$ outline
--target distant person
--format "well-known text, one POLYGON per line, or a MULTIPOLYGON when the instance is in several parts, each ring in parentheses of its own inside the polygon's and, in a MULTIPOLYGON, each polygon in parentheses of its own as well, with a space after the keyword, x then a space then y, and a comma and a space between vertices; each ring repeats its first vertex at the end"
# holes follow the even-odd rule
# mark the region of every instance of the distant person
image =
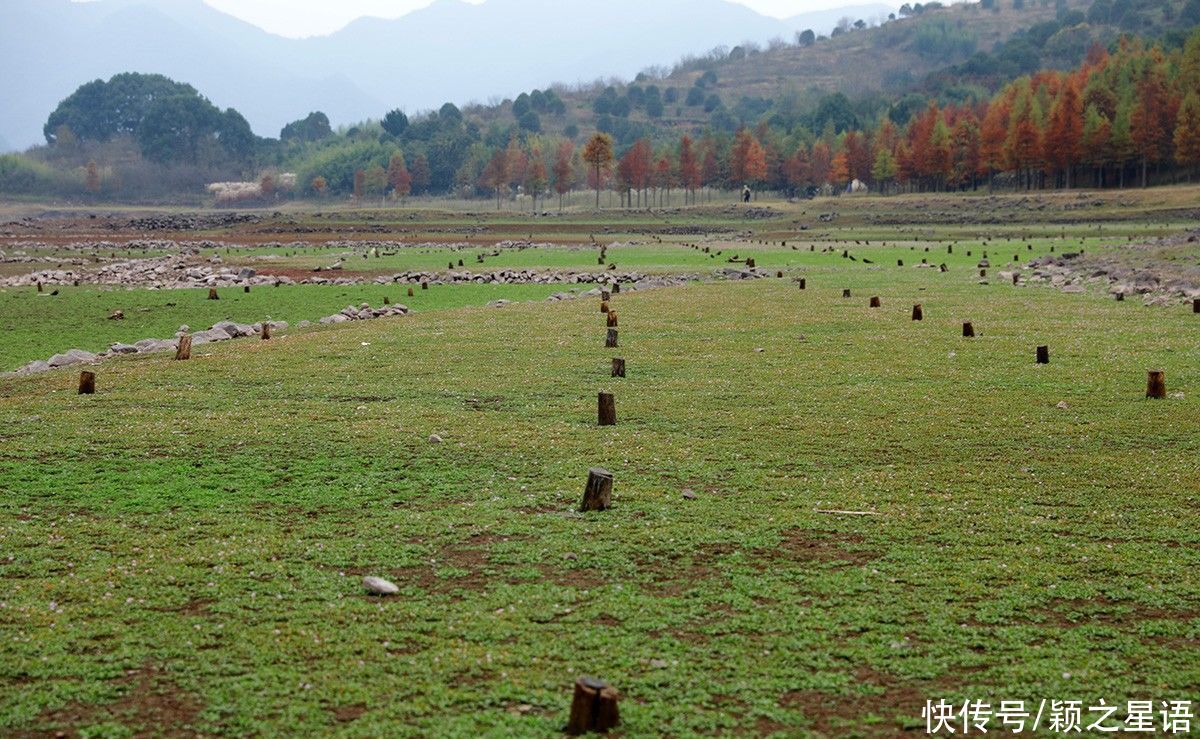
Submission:
POLYGON ((742 192, 742 203, 749 203, 751 199, 751 191, 748 185, 744 185, 742 192))

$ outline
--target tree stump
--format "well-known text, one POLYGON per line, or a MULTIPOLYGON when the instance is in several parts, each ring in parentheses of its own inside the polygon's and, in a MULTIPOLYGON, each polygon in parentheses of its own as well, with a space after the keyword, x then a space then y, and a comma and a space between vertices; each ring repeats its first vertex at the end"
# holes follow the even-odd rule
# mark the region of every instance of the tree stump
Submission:
POLYGON ((602 290, 600 296, 603 303, 611 299, 611 293, 607 290, 602 290))
POLYGON ((41 281, 37 281, 36 286, 37 292, 42 294, 43 290, 43 285, 41 281))
POLYGON ((1042 346, 1036 347, 1036 364, 1048 364, 1050 363, 1048 346, 1042 346))
POLYGON ((778 278, 783 278, 784 274, 782 270, 778 270, 780 271, 777 271, 776 276, 778 278))
POLYGON ((600 313, 608 313, 610 309, 607 301, 601 301, 600 308, 600 313))
POLYGON ((944 273, 948 271, 947 265, 945 263, 941 263, 939 267, 939 272, 944 273))
POLYGON ((616 425, 615 399, 612 393, 598 392, 598 425, 605 426, 616 425))
POLYGON ((979 272, 979 276, 984 279, 987 275, 987 270, 985 269, 980 269, 979 272))
POLYGON ((626 376, 625 371, 625 358, 618 358, 614 357, 612 360, 612 365, 611 376, 624 378, 626 376))
POLYGON ((912 321, 923 321, 923 308, 921 304, 914 304, 912 311, 912 321))
POLYGON ((963 323, 962 328, 962 337, 974 337, 975 333, 972 322, 968 321, 963 323))
POLYGON ((1122 292, 1116 294, 1115 298, 1117 302, 1123 302, 1125 298, 1125 294, 1122 292))
POLYGON ((614 294, 620 294, 620 284, 615 282, 612 285, 611 292, 614 294))
POLYGON ((606 322, 607 327, 614 327, 618 326, 617 312, 610 310, 607 315, 606 322))
POLYGON ((897 259, 897 267, 903 267, 904 263, 902 259, 897 259))
POLYGON ((179 338, 175 359, 181 361, 189 360, 192 347, 192 339, 191 335, 186 335, 179 338))
POLYGON ((953 245, 948 245, 947 248, 947 252, 948 254, 953 253, 953 245))
POLYGON ((869 308, 877 308, 881 307, 881 301, 879 297, 874 296, 869 299, 869 308))
POLYGON ((412 287, 409 287, 407 291, 407 296, 409 297, 413 297, 414 295, 414 291, 412 287))
POLYGON ((91 371, 81 371, 79 378, 78 391, 78 395, 95 394, 95 373, 91 371))
POLYGON ((606 262, 604 256, 599 256, 597 259, 597 263, 598 265, 602 265, 606 262))
POLYGON ((569 720, 564 732, 570 735, 579 735, 591 732, 606 732, 619 724, 618 691, 603 681, 593 677, 583 676, 576 680, 569 720))
POLYGON ((1163 399, 1166 397, 1165 378, 1165 372, 1162 370, 1148 370, 1146 398, 1163 399))
POLYGON ((261 325, 261 339, 265 341, 271 339, 271 331, 270 322, 264 321, 261 325))
POLYGON ((746 267, 749 269, 754 269, 756 265, 754 258, 746 258, 746 267))
POLYGON ((245 285, 244 288, 244 293, 250 293, 251 289, 249 285, 245 285))
POLYGON ((383 299, 383 305, 389 305, 390 303, 390 299, 388 296, 384 296, 383 299))
POLYGON ((1015 286, 1019 284, 1019 279, 1020 275, 1018 273, 1014 273, 1012 276, 1012 284, 1015 286))
POLYGON ((216 288, 209 288, 207 300, 219 300, 219 296, 216 288))
POLYGON ((806 278, 801 278, 799 281, 799 289, 801 290, 805 290, 806 288, 806 278))
POLYGON ((580 509, 582 512, 607 510, 611 505, 611 498, 613 483, 613 475, 603 468, 591 468, 588 473, 588 477, 580 509))
POLYGON ((843 292, 843 298, 850 298, 851 296, 851 290, 849 289, 844 289, 843 292))
POLYGON ((1193 301, 1193 314, 1200 314, 1200 298, 1194 298, 1193 301))
POLYGON ((605 347, 608 348, 614 348, 618 347, 618 328, 608 328, 607 331, 605 347))
POLYGON ((424 290, 428 290, 428 282, 426 281, 422 281, 421 284, 421 289, 424 290))

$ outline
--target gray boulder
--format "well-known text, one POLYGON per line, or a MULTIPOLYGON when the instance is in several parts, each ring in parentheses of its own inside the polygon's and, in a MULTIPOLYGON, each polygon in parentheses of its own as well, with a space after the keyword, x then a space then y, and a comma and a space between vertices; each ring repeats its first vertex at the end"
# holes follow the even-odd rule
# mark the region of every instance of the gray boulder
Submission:
POLYGON ((78 349, 72 349, 67 352, 55 355, 48 360, 48 364, 51 368, 67 366, 95 361, 97 355, 78 349))

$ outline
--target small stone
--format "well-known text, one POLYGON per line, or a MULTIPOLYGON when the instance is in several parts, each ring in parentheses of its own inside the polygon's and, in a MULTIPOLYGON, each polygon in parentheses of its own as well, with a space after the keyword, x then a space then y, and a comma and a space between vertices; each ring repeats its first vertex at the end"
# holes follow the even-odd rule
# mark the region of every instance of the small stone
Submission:
POLYGON ((431 434, 429 438, 429 443, 442 443, 443 441, 442 437, 437 434, 431 434))
POLYGON ((698 498, 697 494, 693 490, 689 489, 685 489, 682 493, 682 498, 689 500, 694 500, 698 498))
POLYGON ((1070 407, 1069 406, 1066 401, 1060 401, 1056 406, 1059 409, 1066 410, 1070 407))
POLYGON ((757 353, 761 353, 765 351, 764 348, 759 347, 754 349, 754 351, 757 353))
POLYGON ((383 578, 372 576, 365 576, 362 581, 363 585, 370 593, 378 595, 393 595, 399 593, 399 588, 393 583, 383 578))
POLYGON ((574 561, 578 559, 578 555, 573 552, 569 552, 564 555, 564 559, 571 561, 574 561))
POLYGON ((661 669, 667 667, 668 663, 664 660, 655 658, 657 659, 651 659, 649 663, 652 668, 661 669))

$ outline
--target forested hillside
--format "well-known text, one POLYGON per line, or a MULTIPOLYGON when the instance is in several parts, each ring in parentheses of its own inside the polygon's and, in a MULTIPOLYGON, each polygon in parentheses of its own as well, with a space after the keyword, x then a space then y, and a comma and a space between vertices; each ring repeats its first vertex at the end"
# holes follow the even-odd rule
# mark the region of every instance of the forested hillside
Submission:
POLYGON ((84 85, 52 111, 45 124, 46 145, 21 156, 0 157, 0 191, 17 194, 129 200, 209 194, 219 203, 262 203, 288 197, 404 197, 426 194, 497 198, 604 187, 638 193, 634 202, 664 202, 670 190, 749 185, 793 194, 844 190, 853 180, 876 190, 976 188, 982 183, 1011 187, 1149 184, 1187 178, 1195 167, 1200 57, 1200 0, 1154 3, 1137 0, 1097 0, 1093 3, 988 0, 944 9, 937 3, 903 7, 900 18, 874 28, 847 20, 828 39, 801 32, 794 41, 767 49, 740 47, 681 61, 674 70, 649 71, 630 84, 536 90, 494 107, 443 107, 411 117, 396 109, 371 122, 336 131, 320 111, 283 127, 278 138, 256 138, 236 110, 220 110, 191 87, 156 75, 126 74, 84 85), (585 162, 582 151, 596 133, 612 152, 600 162, 585 162))

